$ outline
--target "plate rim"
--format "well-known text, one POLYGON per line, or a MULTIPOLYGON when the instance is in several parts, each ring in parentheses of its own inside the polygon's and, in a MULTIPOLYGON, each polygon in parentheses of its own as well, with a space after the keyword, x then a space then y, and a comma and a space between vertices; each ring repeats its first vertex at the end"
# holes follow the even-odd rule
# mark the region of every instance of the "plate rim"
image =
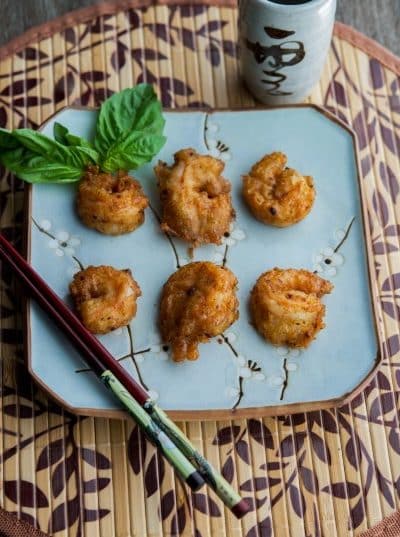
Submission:
MULTIPOLYGON (((377 372, 383 357, 383 336, 378 307, 379 301, 376 287, 373 283, 374 258, 371 244, 367 216, 367 203, 366 194, 362 187, 361 170, 357 138, 353 129, 349 127, 346 123, 323 106, 313 103, 299 103, 286 105, 268 106, 259 105, 244 107, 214 108, 210 107, 194 108, 185 107, 175 108, 164 108, 163 112, 174 113, 189 112, 193 113, 236 112, 255 111, 259 110, 268 111, 280 109, 293 109, 304 108, 313 109, 331 121, 338 124, 351 135, 354 152, 359 199, 361 211, 363 246, 366 262, 370 304, 376 338, 378 345, 377 353, 370 369, 363 379, 351 390, 337 397, 319 401, 300 402, 253 407, 230 409, 184 410, 167 410, 168 415, 175 420, 233 420, 237 418, 257 418, 286 415, 316 411, 343 406, 347 404, 365 389, 377 372)), ((26 297, 23 307, 23 318, 24 360, 30 375, 51 399, 60 405, 68 412, 81 416, 124 419, 129 417, 125 410, 119 409, 100 409, 74 406, 69 403, 48 386, 32 367, 30 307, 31 299, 26 297)), ((29 264, 31 261, 31 252, 32 184, 26 182, 24 193, 24 205, 23 250, 29 264)), ((96 111, 100 108, 80 105, 67 105, 55 111, 36 129, 40 132, 59 114, 67 110, 96 111)))

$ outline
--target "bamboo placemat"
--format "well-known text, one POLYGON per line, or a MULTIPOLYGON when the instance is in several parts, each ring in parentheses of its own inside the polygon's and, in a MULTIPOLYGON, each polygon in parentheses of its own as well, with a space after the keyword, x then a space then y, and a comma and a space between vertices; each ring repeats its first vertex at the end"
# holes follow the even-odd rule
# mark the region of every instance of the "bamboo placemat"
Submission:
MULTIPOLYGON (((187 422, 180 425, 200 449, 249 500, 254 508, 240 523, 230 515, 212 493, 208 497, 205 490, 191 495, 179 485, 172 472, 130 422, 95 418, 76 418, 55 405, 31 382, 23 362, 21 305, 9 271, 2 267, 1 322, 2 402, 0 446, 1 466, 1 506, 56 536, 154 537, 183 535, 199 537, 338 536, 357 535, 399 507, 400 479, 399 397, 400 381, 399 323, 400 311, 400 185, 400 61, 373 42, 343 25, 338 25, 322 79, 309 100, 327 107, 354 128, 358 139, 364 186, 368 195, 370 229, 376 261, 376 282, 385 337, 384 361, 374 381, 352 404, 333 410, 275 418, 241 420, 230 422, 187 422)), ((231 107, 253 106, 254 102, 240 84, 236 51, 236 8, 219 5, 167 5, 147 6, 135 0, 106 4, 76 12, 31 31, 0 50, 0 127, 38 126, 56 110, 70 103, 96 105, 112 92, 144 80, 155 84, 166 107, 192 106, 231 107)), ((0 206, 2 231, 20 245, 23 214, 23 184, 9 174, 2 173, 0 206)))

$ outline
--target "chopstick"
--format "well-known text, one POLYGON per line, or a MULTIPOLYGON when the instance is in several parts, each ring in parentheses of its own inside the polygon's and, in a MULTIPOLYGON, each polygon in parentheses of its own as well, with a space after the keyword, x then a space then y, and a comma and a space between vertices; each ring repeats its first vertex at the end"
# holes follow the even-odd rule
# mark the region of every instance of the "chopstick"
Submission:
POLYGON ((192 490, 197 490, 203 485, 205 480, 237 518, 244 516, 250 509, 249 505, 194 447, 189 440, 160 407, 152 400, 150 396, 91 333, 87 330, 81 322, 39 275, 0 233, 0 257, 12 267, 16 275, 27 288, 32 296, 75 346, 93 371, 114 394, 150 439, 161 451, 175 469, 178 474, 192 490))
POLYGON ((96 338, 92 336, 76 316, 72 312, 4 237, 0 233, 0 258, 9 263, 16 274, 29 290, 33 297, 82 354, 92 370, 116 396, 150 439, 160 450, 174 468, 183 481, 193 490, 197 490, 204 484, 204 480, 199 472, 182 452, 177 448, 143 408, 144 403, 150 398, 147 392, 133 379, 96 338))

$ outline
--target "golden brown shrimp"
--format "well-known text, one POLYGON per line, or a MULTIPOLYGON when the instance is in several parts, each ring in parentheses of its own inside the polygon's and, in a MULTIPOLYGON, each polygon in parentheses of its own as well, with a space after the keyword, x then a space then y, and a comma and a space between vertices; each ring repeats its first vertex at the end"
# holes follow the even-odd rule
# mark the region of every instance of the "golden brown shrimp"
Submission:
POLYGON ((70 286, 70 291, 80 318, 85 326, 90 332, 98 334, 105 334, 117 328, 127 325, 135 315, 137 310, 136 300, 141 294, 140 288, 133 278, 129 269, 123 270, 118 270, 110 266, 91 266, 75 274, 70 286))
POLYGON ((105 173, 100 173, 98 167, 89 167, 79 184, 77 198, 77 211, 82 221, 89 227, 93 228, 102 233, 112 235, 117 235, 133 231, 144 222, 144 210, 148 205, 148 200, 138 182, 123 171, 118 172, 116 176, 105 173))
POLYGON ((220 334, 232 324, 238 317, 238 300, 235 293, 237 283, 237 279, 231 271, 209 262, 194 262, 182 267, 169 278, 163 288, 160 307, 160 327, 163 340, 171 345, 173 360, 178 362, 186 359, 195 360, 199 357, 198 344, 207 341, 212 337, 220 334))
POLYGON ((255 217, 264 223, 280 227, 285 227, 296 223, 303 219, 311 210, 315 197, 315 189, 312 177, 300 175, 295 169, 285 168, 287 160, 286 156, 280 152, 275 152, 265 156, 253 166, 249 174, 243 177, 243 197, 255 217))
POLYGON ((234 216, 230 194, 230 183, 221 176, 224 166, 222 161, 207 155, 199 155, 192 149, 184 149, 174 155, 175 163, 171 166, 161 162, 154 168, 158 181, 162 206, 162 221, 161 228, 189 242, 194 246, 204 243, 212 243, 219 244, 224 234, 229 232, 230 224, 234 216))
POLYGON ((261 275, 252 290, 250 298, 250 309, 254 325, 263 337, 276 345, 286 345, 290 347, 307 347, 324 326, 323 319, 325 312, 325 307, 320 300, 323 295, 331 292, 333 285, 315 274, 305 270, 289 269, 284 270, 276 268, 261 275))

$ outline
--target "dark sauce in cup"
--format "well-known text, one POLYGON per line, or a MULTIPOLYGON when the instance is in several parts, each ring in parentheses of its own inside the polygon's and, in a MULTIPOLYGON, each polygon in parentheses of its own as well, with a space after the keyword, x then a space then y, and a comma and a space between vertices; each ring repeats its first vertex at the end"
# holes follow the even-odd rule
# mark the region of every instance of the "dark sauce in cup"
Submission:
POLYGON ((308 3, 312 1, 313 0, 269 0, 272 2, 277 4, 288 5, 298 5, 308 3))

